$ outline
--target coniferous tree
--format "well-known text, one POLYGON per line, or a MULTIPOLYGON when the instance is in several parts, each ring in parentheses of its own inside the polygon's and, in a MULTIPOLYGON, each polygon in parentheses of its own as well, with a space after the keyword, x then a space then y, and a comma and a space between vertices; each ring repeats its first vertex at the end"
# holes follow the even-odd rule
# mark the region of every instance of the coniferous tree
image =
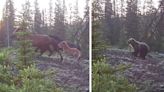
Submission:
POLYGON ((89 51, 88 53, 89 49, 89 19, 90 21, 89 16, 89 4, 88 6, 89 3, 88 2, 90 1, 86 0, 85 12, 84 17, 85 18, 84 21, 84 27, 82 28, 81 37, 80 35, 81 41, 80 39, 81 47, 82 48, 83 48, 82 52, 83 56, 89 58, 89 51))
POLYGON ((3 22, 5 25, 3 30, 5 31, 6 37, 5 35, 6 39, 5 41, 6 45, 6 46, 10 46, 12 41, 11 36, 12 31, 13 33, 14 27, 14 21, 15 17, 14 4, 12 0, 6 0, 6 2, 3 15, 3 22))
POLYGON ((139 22, 140 20, 139 24, 140 32, 141 40, 143 40, 147 42, 148 42, 148 43, 153 41, 153 39, 149 39, 153 37, 150 36, 151 32, 150 28, 149 30, 150 26, 151 25, 149 25, 154 16, 156 10, 153 4, 153 0, 145 0, 143 7, 142 15, 139 16, 141 16, 139 22))
POLYGON ((73 17, 72 24, 70 28, 71 28, 69 32, 71 32, 70 36, 71 34, 71 38, 72 42, 73 42, 78 45, 80 45, 80 36, 79 36, 82 30, 82 22, 85 22, 80 18, 79 13, 79 7, 78 0, 76 0, 76 2, 73 13, 73 17))
POLYGON ((163 27, 164 23, 164 0, 161 0, 160 3, 160 9, 159 7, 160 13, 159 18, 160 18, 157 23, 155 27, 156 27, 156 31, 155 29, 156 33, 156 39, 157 41, 155 42, 158 42, 156 47, 157 47, 158 52, 159 51, 163 51, 164 49, 163 50, 164 44, 162 44, 160 43, 164 41, 164 34, 163 29, 164 31, 164 25, 163 27))
MULTIPOLYGON (((111 0, 105 0, 104 15, 102 29, 104 30, 103 34, 104 32, 104 40, 105 38, 107 42, 108 40, 108 42, 113 45, 117 45, 120 37, 120 31, 122 28, 120 27, 122 27, 121 23, 123 22, 119 19, 121 19, 120 16, 119 10, 118 8, 120 7, 113 6, 117 3, 114 4, 113 5, 111 0), (113 8, 115 7, 115 12, 113 8), (117 36, 117 37, 115 36, 116 34, 117 36)), ((115 2, 114 0, 113 2, 115 2)))
POLYGON ((35 7, 34 20, 34 28, 35 32, 40 33, 41 31, 41 26, 42 22, 41 15, 38 5, 38 0, 35 0, 35 4, 34 2, 35 7))
POLYGON ((49 0, 49 14, 48 21, 49 31, 50 31, 54 30, 52 29, 53 23, 53 11, 52 0, 49 0))
POLYGON ((29 0, 26 0, 24 4, 22 6, 22 10, 21 14, 20 25, 21 27, 21 23, 24 21, 26 21, 24 25, 26 26, 27 30, 31 30, 30 31, 33 29, 32 16, 31 4, 29 0), (22 21, 22 19, 23 19, 23 20, 22 21))
POLYGON ((101 37, 102 33, 100 29, 101 22, 102 16, 101 17, 102 9, 102 5, 101 7, 102 3, 99 1, 101 0, 94 0, 92 4, 93 9, 92 10, 92 43, 93 41, 92 46, 92 56, 93 62, 94 64, 94 60, 98 60, 102 58, 103 56, 103 54, 100 54, 104 52, 106 48, 105 49, 103 41, 104 42, 103 40, 102 42, 100 35, 101 37))
POLYGON ((104 23, 105 27, 104 30, 105 28, 104 33, 105 38, 108 38, 111 44, 113 44, 113 40, 114 38, 113 39, 114 33, 114 27, 113 29, 114 25, 113 21, 114 21, 112 18, 113 15, 114 17, 114 11, 112 9, 112 5, 111 0, 106 0, 105 3, 105 14, 104 23))
POLYGON ((41 15, 41 24, 40 24, 42 29, 41 29, 43 33, 44 33, 48 32, 46 31, 50 29, 48 29, 49 27, 48 26, 46 14, 46 10, 42 10, 41 15))
POLYGON ((144 5, 144 9, 146 10, 143 11, 143 15, 144 14, 148 15, 154 12, 155 10, 155 9, 153 5, 153 0, 146 0, 144 5))
POLYGON ((139 39, 139 33, 138 26, 139 22, 138 17, 138 0, 128 0, 127 3, 127 7, 126 20, 126 24, 127 36, 128 38, 132 37, 136 39, 139 39))
POLYGON ((62 5, 62 1, 61 0, 57 0, 55 4, 55 15, 54 22, 55 20, 54 27, 54 33, 57 34, 58 34, 58 36, 62 37, 63 39, 67 38, 65 36, 66 31, 65 30, 65 21, 64 8, 63 10, 64 5, 62 5))

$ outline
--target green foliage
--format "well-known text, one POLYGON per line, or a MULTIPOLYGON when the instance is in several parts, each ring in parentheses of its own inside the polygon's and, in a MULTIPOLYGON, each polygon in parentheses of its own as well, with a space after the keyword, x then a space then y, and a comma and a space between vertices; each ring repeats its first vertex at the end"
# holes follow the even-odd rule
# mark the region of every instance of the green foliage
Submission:
POLYGON ((52 81, 44 79, 45 76, 44 73, 39 70, 34 66, 33 65, 29 67, 22 70, 20 70, 20 74, 21 82, 20 82, 22 85, 20 91, 21 92, 61 92, 60 89, 59 89, 55 86, 56 85, 52 83, 52 81))
POLYGON ((16 75, 18 76, 12 76, 10 73, 12 72, 6 69, 8 68, 0 66, 0 73, 1 71, 0 78, 0 92, 61 92, 61 89, 57 88, 53 82, 49 80, 44 79, 45 75, 34 66, 31 66, 26 69, 20 70, 20 74, 16 75))
POLYGON ((128 67, 124 65, 120 65, 116 67, 113 67, 109 64, 105 63, 105 59, 101 59, 103 60, 96 63, 93 63, 93 69, 92 67, 93 74, 91 75, 95 77, 92 78, 93 82, 93 92, 136 92, 136 86, 132 84, 129 83, 127 79, 123 76, 123 73, 128 67))
POLYGON ((151 80, 147 80, 142 83, 137 85, 139 85, 139 92, 156 92, 154 90, 157 86, 156 87, 154 83, 153 82, 155 81, 151 80))
POLYGON ((40 73, 42 72, 37 69, 36 68, 35 66, 31 66, 29 67, 28 67, 22 70, 20 70, 20 76, 24 78, 30 78, 28 79, 34 78, 38 79, 39 78, 43 78, 44 77, 42 73, 40 73))
POLYGON ((98 0, 94 0, 92 4, 93 7, 92 12, 92 55, 93 63, 96 63, 96 61, 101 60, 103 58, 104 58, 105 55, 104 54, 107 49, 108 46, 107 45, 105 41, 101 39, 103 38, 102 31, 100 28, 101 28, 100 25, 102 24, 101 19, 102 16, 99 14, 103 12, 102 11, 101 2, 98 0))
POLYGON ((0 65, 0 83, 4 83, 9 85, 12 84, 12 77, 9 67, 4 66, 0 65))
POLYGON ((3 52, 4 53, 0 53, 0 62, 2 65, 7 58, 8 54, 9 53, 5 50, 2 50, 3 52))
POLYGON ((32 45, 30 40, 27 40, 27 36, 31 33, 27 32, 17 32, 17 36, 19 37, 19 41, 17 41, 18 47, 18 58, 19 62, 16 62, 20 64, 17 64, 19 68, 23 68, 29 66, 33 63, 32 59, 34 55, 34 51, 31 45, 32 45))
POLYGON ((92 35, 92 52, 93 62, 97 62, 96 61, 101 59, 104 58, 105 55, 104 54, 107 49, 108 46, 105 44, 105 41, 102 41, 100 37, 100 33, 96 32, 93 32, 92 35))

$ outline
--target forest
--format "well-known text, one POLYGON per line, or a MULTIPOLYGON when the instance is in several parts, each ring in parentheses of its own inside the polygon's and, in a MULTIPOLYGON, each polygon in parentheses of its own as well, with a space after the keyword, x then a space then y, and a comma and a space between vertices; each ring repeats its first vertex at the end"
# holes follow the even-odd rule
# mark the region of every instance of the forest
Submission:
POLYGON ((69 1, 71 0, 47 0, 47 2, 43 0, 22 0, 19 4, 19 1, 15 0, 6 0, 2 10, 0 22, 0 92, 85 92, 89 90, 89 53, 89 7, 88 0, 84 0, 83 8, 82 10, 80 6, 79 0, 69 1), (40 5, 43 1, 47 3, 48 7, 44 9, 40 5), (78 55, 78 60, 73 56, 74 50, 78 55), (18 8, 19 5, 22 1, 21 7, 18 8), (58 58, 60 54, 61 59, 58 58))
POLYGON ((164 39, 164 0, 93 0, 92 5, 92 75, 92 88, 93 92, 164 92, 163 86, 164 82, 163 78, 164 76, 163 68, 164 70, 164 43, 163 45, 164 39), (146 49, 146 57, 140 58, 140 54, 145 53, 141 50, 144 43, 146 49), (133 45, 132 48, 128 45, 130 41, 130 45, 133 45), (133 42, 138 42, 136 46, 133 42), (139 54, 134 55, 138 52, 139 54))
POLYGON ((103 38, 106 41, 111 45, 116 46, 119 48, 125 48, 126 46, 126 41, 131 37, 135 38, 137 40, 146 42, 151 46, 151 50, 154 51, 162 52, 163 50, 163 44, 161 43, 163 40, 163 15, 163 4, 159 2, 161 1, 146 0, 142 1, 143 0, 123 0, 119 1, 108 0, 106 1, 97 1, 98 6, 95 6, 95 9, 98 9, 93 12, 95 15, 92 16, 98 16, 98 17, 101 21, 100 30, 102 30, 103 38))

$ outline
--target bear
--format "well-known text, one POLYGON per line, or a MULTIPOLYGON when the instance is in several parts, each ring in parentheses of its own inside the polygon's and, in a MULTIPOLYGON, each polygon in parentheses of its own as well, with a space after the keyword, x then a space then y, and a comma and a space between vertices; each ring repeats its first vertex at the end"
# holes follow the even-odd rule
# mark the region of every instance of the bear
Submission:
POLYGON ((136 57, 140 57, 141 59, 145 59, 146 56, 150 50, 150 49, 149 45, 144 42, 142 42, 138 41, 133 38, 129 38, 131 39, 128 39, 127 43, 134 49, 134 52, 132 52, 132 56, 133 55, 136 57))

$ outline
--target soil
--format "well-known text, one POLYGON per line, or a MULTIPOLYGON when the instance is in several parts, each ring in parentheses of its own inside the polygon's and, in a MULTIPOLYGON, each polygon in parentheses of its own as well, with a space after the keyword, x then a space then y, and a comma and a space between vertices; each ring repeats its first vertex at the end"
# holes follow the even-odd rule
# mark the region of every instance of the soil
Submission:
POLYGON ((88 92, 89 88, 89 60, 81 59, 78 61, 71 57, 65 56, 63 61, 60 61, 59 58, 54 56, 48 57, 46 55, 36 58, 37 65, 40 70, 45 71, 49 69, 51 69, 55 70, 55 74, 53 75, 52 79, 59 87, 63 88, 64 92, 88 92))
POLYGON ((140 59, 139 57, 135 57, 130 54, 132 53, 126 50, 115 49, 111 49, 106 52, 106 55, 108 59, 107 63, 114 65, 123 64, 132 66, 127 70, 125 71, 125 75, 131 83, 132 83, 136 84, 140 91, 138 92, 164 92, 164 54, 156 53, 149 53, 146 58, 145 60, 140 59))

